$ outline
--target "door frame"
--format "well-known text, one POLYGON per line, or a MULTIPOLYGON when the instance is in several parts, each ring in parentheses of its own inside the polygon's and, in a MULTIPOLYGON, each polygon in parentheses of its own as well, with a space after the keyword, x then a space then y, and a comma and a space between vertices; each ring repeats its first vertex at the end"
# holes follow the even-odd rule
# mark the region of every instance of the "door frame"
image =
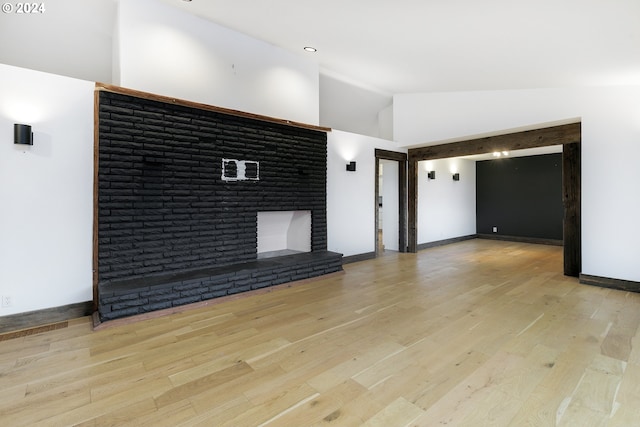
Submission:
POLYGON ((407 219, 408 215, 407 208, 407 166, 408 154, 386 150, 375 149, 375 193, 374 203, 375 211, 375 255, 379 257, 379 239, 378 235, 379 217, 379 197, 380 193, 379 182, 380 175, 379 170, 381 160, 397 161, 399 165, 398 172, 398 176, 399 186, 398 190, 399 204, 399 222, 398 226, 399 234, 399 252, 407 252, 408 248, 407 243, 407 219))
POLYGON ((564 214, 563 222, 564 256, 564 275, 578 277, 581 271, 581 122, 567 124, 499 135, 445 144, 409 149, 408 176, 408 252, 417 252, 417 193, 418 161, 430 160, 496 152, 508 151, 557 145, 563 145, 563 181, 562 186, 564 214))

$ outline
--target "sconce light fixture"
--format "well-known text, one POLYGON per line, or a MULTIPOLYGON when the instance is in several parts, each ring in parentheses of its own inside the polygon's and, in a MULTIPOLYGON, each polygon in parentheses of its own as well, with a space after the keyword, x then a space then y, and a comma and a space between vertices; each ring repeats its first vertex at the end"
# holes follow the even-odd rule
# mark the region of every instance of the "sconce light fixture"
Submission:
POLYGON ((14 124, 14 144, 33 145, 33 136, 32 129, 30 125, 22 124, 14 124))
POLYGON ((460 174, 458 173, 454 173, 453 176, 453 180, 455 181, 459 181, 460 179, 460 174))
POLYGON ((346 164, 346 170, 349 171, 356 171, 356 162, 354 161, 349 162, 351 163, 346 164))
POLYGON ((435 172, 436 171, 429 171, 427 174, 428 179, 430 180, 434 180, 436 179, 435 172))

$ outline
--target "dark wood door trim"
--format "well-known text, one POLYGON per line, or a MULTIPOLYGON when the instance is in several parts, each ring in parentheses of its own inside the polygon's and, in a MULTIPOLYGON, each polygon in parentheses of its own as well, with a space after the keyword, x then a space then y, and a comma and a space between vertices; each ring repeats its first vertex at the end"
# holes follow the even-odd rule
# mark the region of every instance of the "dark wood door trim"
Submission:
POLYGON ((418 251, 417 236, 417 214, 418 204, 417 202, 418 160, 410 158, 408 162, 408 222, 407 226, 408 230, 408 252, 415 253, 418 251))
POLYGON ((564 253, 564 274, 568 276, 579 277, 581 270, 581 146, 579 143, 563 144, 563 204, 564 208, 563 231, 564 253))
POLYGON ((378 203, 380 190, 379 187, 379 168, 380 160, 385 160, 398 161, 399 167, 398 177, 399 181, 398 196, 399 194, 399 252, 407 252, 407 162, 408 154, 380 149, 375 149, 375 229, 375 250, 377 255, 378 249, 378 230, 379 216, 378 203))
POLYGON ((502 151, 508 151, 557 145, 563 145, 563 188, 564 210, 564 271, 565 275, 578 277, 581 269, 581 218, 580 203, 581 173, 580 160, 581 122, 562 125, 469 140, 452 143, 409 149, 408 158, 408 252, 417 252, 417 162, 425 160, 431 160, 502 151))

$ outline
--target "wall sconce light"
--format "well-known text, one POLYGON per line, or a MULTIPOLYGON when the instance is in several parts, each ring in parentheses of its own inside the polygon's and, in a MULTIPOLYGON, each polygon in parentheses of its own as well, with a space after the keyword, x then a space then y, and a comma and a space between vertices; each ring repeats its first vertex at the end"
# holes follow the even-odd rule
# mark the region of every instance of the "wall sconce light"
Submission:
POLYGON ((436 179, 435 172, 436 171, 429 171, 427 174, 428 179, 430 180, 434 180, 436 179))
POLYGON ((14 124, 14 144, 33 145, 33 135, 32 130, 30 125, 22 124, 14 124))
POLYGON ((453 176, 453 180, 455 181, 459 181, 460 179, 460 174, 458 173, 454 173, 453 176))
POLYGON ((346 170, 349 171, 356 171, 356 162, 354 161, 352 161, 346 165, 346 170))

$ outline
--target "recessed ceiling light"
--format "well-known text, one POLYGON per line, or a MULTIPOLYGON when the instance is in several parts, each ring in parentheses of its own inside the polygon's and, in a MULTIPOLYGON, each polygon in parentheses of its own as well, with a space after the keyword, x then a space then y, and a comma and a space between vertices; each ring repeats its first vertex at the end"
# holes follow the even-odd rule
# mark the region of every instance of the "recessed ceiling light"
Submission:
POLYGON ((304 47, 304 50, 308 52, 317 52, 317 49, 313 47, 307 46, 308 47, 304 47))

